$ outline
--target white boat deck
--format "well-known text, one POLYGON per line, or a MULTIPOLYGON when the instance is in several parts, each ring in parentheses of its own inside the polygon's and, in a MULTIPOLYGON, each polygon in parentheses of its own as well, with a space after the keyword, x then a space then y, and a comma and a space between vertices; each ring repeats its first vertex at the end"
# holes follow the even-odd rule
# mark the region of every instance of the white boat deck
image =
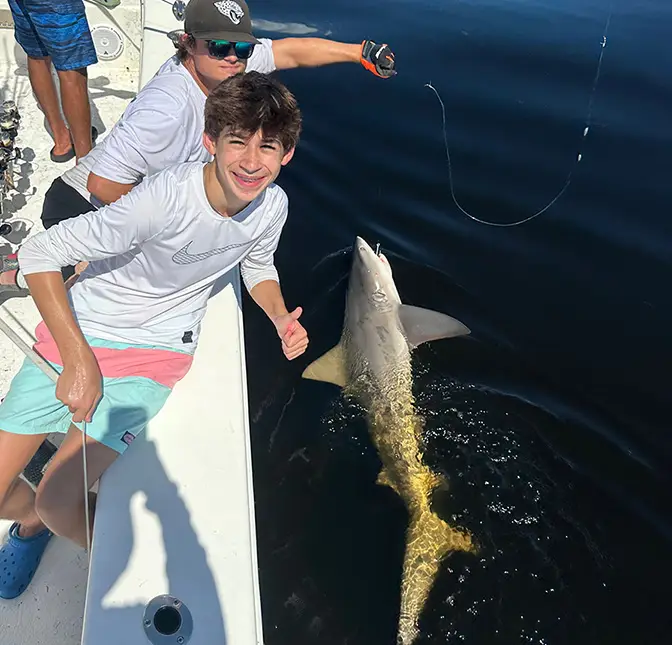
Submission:
MULTIPOLYGON (((180 642, 178 633, 156 642, 196 645, 257 645, 263 642, 257 572, 256 547, 239 281, 237 271, 213 295, 192 370, 177 386, 162 412, 101 479, 90 568, 85 551, 58 537, 51 541, 30 587, 17 600, 0 601, 0 645, 119 645, 146 645, 147 641, 143 617, 147 603, 160 594, 173 594, 185 604, 193 620, 193 634, 180 642)), ((25 158, 16 164, 17 190, 8 194, 3 220, 20 224, 7 240, 0 238, 0 252, 6 252, 42 228, 40 218, 43 198, 53 179, 75 163, 53 164, 48 155, 53 143, 28 81, 25 56, 14 40, 13 28, 0 28, 0 100, 14 99, 22 116, 17 143, 25 158)), ((86 1, 90 25, 112 25, 123 37, 124 49, 120 57, 88 68, 93 120, 102 140, 137 91, 139 77, 144 83, 173 50, 167 38, 154 30, 144 44, 152 50, 142 66, 142 19, 164 29, 179 28, 168 2, 149 0, 141 12, 141 0, 125 0, 111 11, 86 1)), ((17 297, 0 302, 0 315, 15 327, 8 310, 32 333, 40 318, 31 298, 17 297)), ((5 393, 24 356, 0 333, 0 399, 5 393)), ((6 0, 0 0, 0 25, 9 12, 6 0)), ((11 523, 0 520, 0 543, 11 523)))

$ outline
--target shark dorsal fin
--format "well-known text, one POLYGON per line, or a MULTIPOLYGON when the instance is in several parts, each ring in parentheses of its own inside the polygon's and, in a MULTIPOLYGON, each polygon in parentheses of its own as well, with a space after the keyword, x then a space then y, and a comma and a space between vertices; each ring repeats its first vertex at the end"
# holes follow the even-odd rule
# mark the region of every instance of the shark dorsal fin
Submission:
POLYGON ((302 374, 302 378, 332 383, 344 387, 347 381, 342 345, 339 343, 330 350, 309 365, 302 374))
POLYGON ((408 305, 399 305, 399 315, 407 340, 412 347, 416 347, 425 342, 470 334, 470 329, 454 318, 438 312, 408 305))

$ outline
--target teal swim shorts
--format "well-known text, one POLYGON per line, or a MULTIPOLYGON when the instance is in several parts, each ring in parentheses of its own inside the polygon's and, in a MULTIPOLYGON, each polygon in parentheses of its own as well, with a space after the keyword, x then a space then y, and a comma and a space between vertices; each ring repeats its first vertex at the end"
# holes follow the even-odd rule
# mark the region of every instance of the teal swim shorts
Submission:
MULTIPOLYGON (((149 345, 134 345, 88 337, 86 338, 96 357, 103 377, 103 395, 86 430, 88 436, 122 454, 137 435, 162 408, 176 383, 188 372, 193 359, 192 355, 171 348, 149 345)), ((11 382, 9 391, 0 405, 0 430, 16 434, 67 433, 72 423, 72 415, 64 404, 55 397, 55 383, 39 369, 30 359, 26 358, 22 366, 11 382)), ((62 363, 57 347, 45 325, 41 322, 36 331, 38 340, 34 349, 61 373, 62 363)), ((83 424, 74 424, 81 429, 83 424)))

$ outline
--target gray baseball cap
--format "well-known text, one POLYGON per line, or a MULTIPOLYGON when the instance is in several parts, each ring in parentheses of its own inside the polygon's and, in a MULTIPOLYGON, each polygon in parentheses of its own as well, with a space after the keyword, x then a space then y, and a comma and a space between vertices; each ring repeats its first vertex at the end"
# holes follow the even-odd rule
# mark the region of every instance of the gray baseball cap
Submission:
POLYGON ((252 28, 250 14, 247 3, 243 0, 190 0, 185 10, 184 31, 197 39, 210 40, 227 40, 233 42, 248 42, 258 44, 259 42, 252 34, 252 28))

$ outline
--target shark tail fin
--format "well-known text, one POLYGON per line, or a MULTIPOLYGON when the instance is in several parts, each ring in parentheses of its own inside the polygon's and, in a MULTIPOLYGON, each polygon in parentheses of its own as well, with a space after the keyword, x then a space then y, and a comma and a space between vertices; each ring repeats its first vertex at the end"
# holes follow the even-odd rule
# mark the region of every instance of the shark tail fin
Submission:
POLYGON ((475 553, 476 548, 469 534, 452 527, 426 506, 412 514, 410 524, 407 531, 401 590, 401 603, 397 639, 397 645, 411 645, 418 634, 418 621, 444 558, 450 553, 456 551, 475 553))

